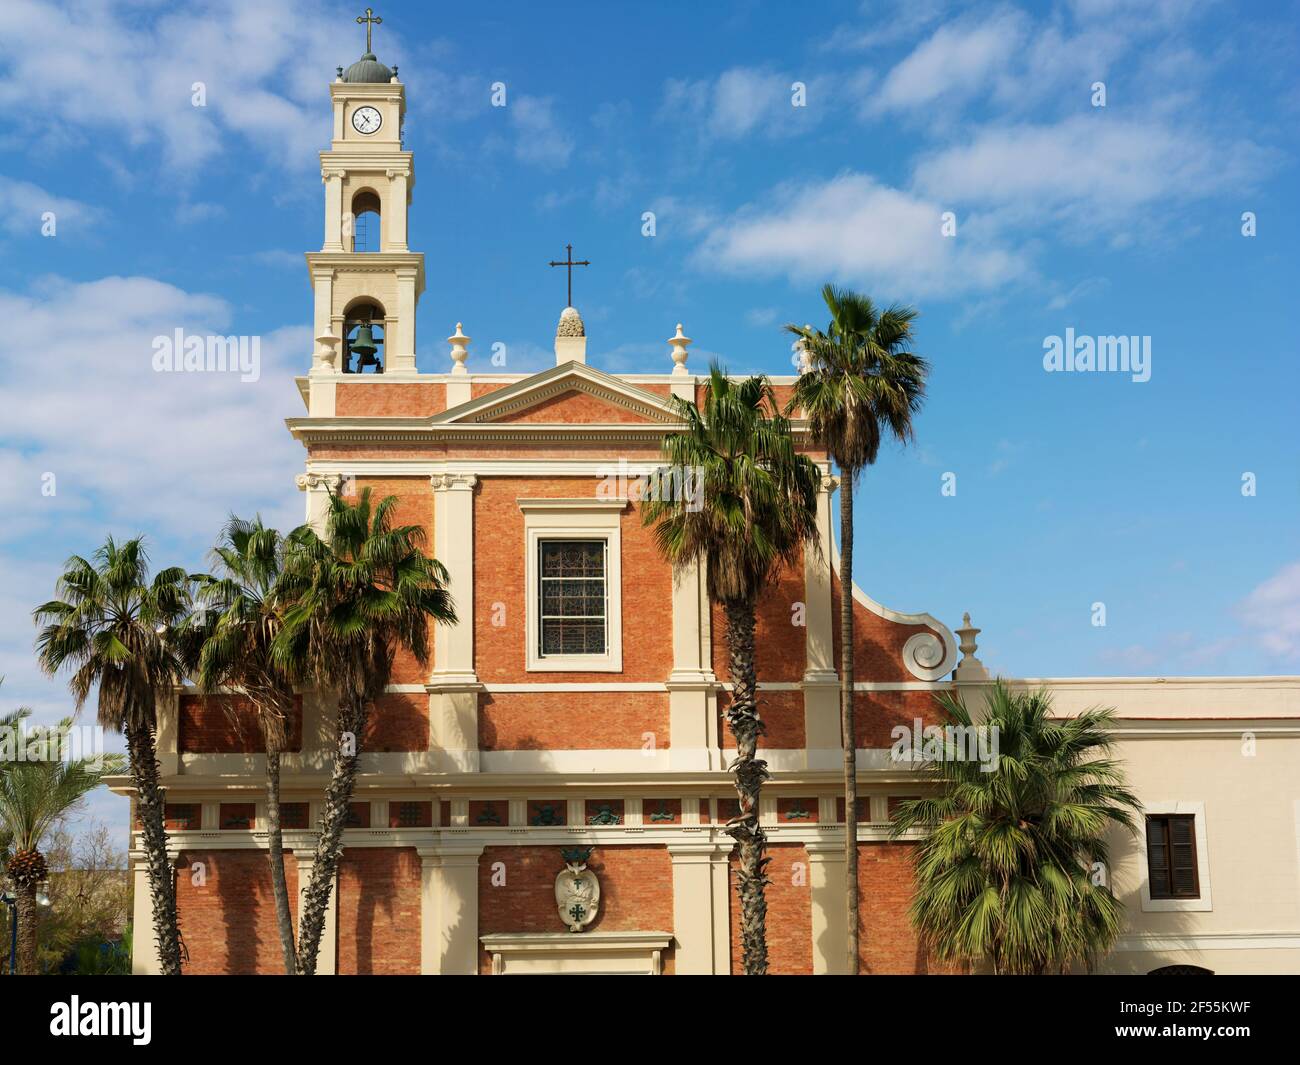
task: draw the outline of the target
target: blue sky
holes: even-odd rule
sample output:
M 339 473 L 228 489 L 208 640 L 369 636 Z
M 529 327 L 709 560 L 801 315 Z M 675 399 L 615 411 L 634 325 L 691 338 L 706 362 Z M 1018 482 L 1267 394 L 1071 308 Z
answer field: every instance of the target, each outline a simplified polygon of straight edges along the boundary
M 470 14 L 442 4 L 384 3 L 374 49 L 407 83 L 406 143 L 417 159 L 410 243 L 428 257 L 418 327 L 421 368 L 448 368 L 446 337 L 462 320 L 480 368 L 499 340 L 514 371 L 543 368 L 564 294 L 562 272 L 546 268 L 569 241 L 594 264 L 574 279 L 595 366 L 626 373 L 669 370 L 667 339 L 679 320 L 694 339 L 693 368 L 717 355 L 732 371 L 790 372 L 784 321 L 824 323 L 817 290 L 827 279 L 920 308 L 918 347 L 934 365 L 914 447 L 887 450 L 858 490 L 856 581 L 892 608 L 930 612 L 954 627 L 971 610 L 986 665 L 1012 675 L 1296 673 L 1300 646 L 1300 433 L 1297 423 L 1297 5 L 1083 0 L 1046 4 L 912 3 L 492 4 Z M 148 533 L 156 562 L 199 566 L 224 514 L 257 512 L 287 527 L 301 520 L 300 453 L 281 423 L 302 409 L 290 378 L 310 366 L 310 291 L 302 253 L 321 246 L 323 206 L 317 154 L 329 138 L 329 80 L 364 50 L 358 5 L 236 0 L 202 5 L 11 0 L 0 24 L 0 309 L 8 329 L 0 378 L 0 493 L 7 519 L 0 528 L 0 708 L 27 702 L 46 720 L 67 711 L 66 688 L 39 677 L 32 665 L 30 608 L 49 596 L 61 560 L 114 534 Z M 153 373 L 151 339 L 176 329 L 262 337 L 261 379 Z M 1150 336 L 1152 376 L 1044 372 L 1044 338 L 1074 334 Z M 506 107 L 490 106 L 492 83 L 506 84 Z

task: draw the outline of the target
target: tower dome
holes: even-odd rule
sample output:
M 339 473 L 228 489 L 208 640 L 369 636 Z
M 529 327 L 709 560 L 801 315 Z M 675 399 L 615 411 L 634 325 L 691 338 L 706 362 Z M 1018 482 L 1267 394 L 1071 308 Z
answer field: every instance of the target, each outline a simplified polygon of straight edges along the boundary
M 394 75 L 394 71 L 378 61 L 374 53 L 367 52 L 343 72 L 342 81 L 346 83 L 388 83 Z

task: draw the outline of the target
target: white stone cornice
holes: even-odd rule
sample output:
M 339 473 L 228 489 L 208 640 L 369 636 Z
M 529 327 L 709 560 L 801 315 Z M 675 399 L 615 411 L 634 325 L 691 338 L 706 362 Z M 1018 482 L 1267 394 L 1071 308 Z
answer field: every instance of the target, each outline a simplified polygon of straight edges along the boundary
M 516 500 L 519 509 L 526 514 L 536 512 L 621 512 L 627 509 L 629 501 L 625 498 L 613 498 L 605 499 L 594 497 L 566 498 L 546 497 L 548 498 L 520 498 Z

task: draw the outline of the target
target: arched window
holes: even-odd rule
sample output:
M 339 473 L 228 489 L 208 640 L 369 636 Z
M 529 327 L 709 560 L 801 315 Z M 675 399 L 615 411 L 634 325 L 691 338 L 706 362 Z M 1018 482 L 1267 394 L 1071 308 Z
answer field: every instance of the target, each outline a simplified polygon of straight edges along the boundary
M 383 349 L 385 333 L 385 312 L 381 305 L 368 299 L 361 299 L 346 307 L 343 330 L 344 348 L 341 368 L 343 373 L 384 372 Z
M 373 190 L 365 189 L 357 192 L 352 201 L 353 231 L 352 250 L 357 253 L 376 252 L 381 251 L 381 201 Z
M 1162 967 L 1151 971 L 1148 975 L 1160 976 L 1165 975 L 1214 975 L 1213 971 L 1198 966 L 1183 964 L 1176 964 Z

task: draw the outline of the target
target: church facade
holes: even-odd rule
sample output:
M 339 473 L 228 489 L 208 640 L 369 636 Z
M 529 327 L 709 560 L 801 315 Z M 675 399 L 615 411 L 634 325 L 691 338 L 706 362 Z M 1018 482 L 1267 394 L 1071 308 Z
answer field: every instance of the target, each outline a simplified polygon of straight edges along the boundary
M 320 958 L 322 973 L 481 974 L 560 972 L 726 974 L 740 971 L 733 841 L 722 830 L 736 803 L 727 767 L 734 748 L 723 719 L 729 688 L 721 618 L 698 571 L 673 573 L 640 520 L 638 490 L 677 423 L 669 397 L 697 401 L 703 381 L 688 367 L 690 340 L 679 325 L 658 368 L 616 376 L 587 364 L 585 323 L 571 306 L 558 316 L 554 366 L 534 374 L 484 373 L 459 322 L 442 367 L 416 366 L 416 312 L 424 285 L 423 256 L 407 244 L 416 173 L 401 140 L 405 86 L 370 53 L 332 82 L 333 142 L 321 155 L 326 219 L 321 250 L 307 255 L 314 300 L 314 350 L 297 385 L 306 410 L 287 427 L 303 447 L 306 520 L 321 523 L 330 491 L 397 496 L 399 522 L 423 526 L 433 553 L 447 568 L 461 623 L 436 629 L 431 667 L 403 660 L 371 719 Z M 821 554 L 782 576 L 761 600 L 757 646 L 768 783 L 761 814 L 770 842 L 767 931 L 772 972 L 818 974 L 842 970 L 845 912 L 838 679 L 840 597 L 854 601 L 862 964 L 864 973 L 939 972 L 907 922 L 913 841 L 889 841 L 890 810 L 921 790 L 916 772 L 890 758 L 895 727 L 936 724 L 935 693 L 955 689 L 974 699 L 989 687 L 969 621 L 955 631 L 927 613 L 894 610 L 835 580 L 831 469 L 796 419 L 796 432 L 824 470 L 819 506 Z M 1121 754 L 1147 810 L 1140 837 L 1117 839 L 1112 884 L 1129 909 L 1129 929 L 1105 967 L 1131 973 L 1187 964 L 1219 972 L 1300 971 L 1300 678 L 1016 680 L 1051 688 L 1062 715 L 1100 704 L 1120 709 Z M 281 967 L 266 852 L 263 762 L 255 723 L 232 718 L 225 698 L 181 688 L 160 710 L 159 743 L 188 972 L 276 973 Z M 287 877 L 293 898 L 310 876 L 315 821 L 333 745 L 330 700 L 305 692 L 282 765 Z M 147 875 L 134 849 L 136 972 L 155 971 Z M 783 400 L 794 379 L 773 380 Z

